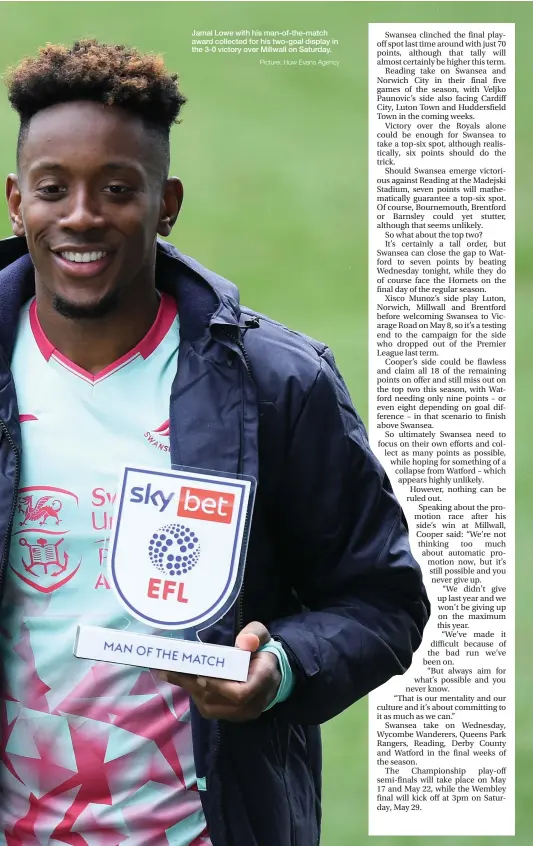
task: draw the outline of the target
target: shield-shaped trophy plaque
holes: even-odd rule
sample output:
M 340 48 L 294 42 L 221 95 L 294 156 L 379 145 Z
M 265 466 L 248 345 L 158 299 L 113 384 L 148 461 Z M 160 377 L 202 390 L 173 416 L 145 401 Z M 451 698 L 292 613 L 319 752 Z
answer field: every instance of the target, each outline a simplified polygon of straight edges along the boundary
M 77 657 L 242 681 L 247 678 L 251 653 L 234 647 L 209 644 L 200 641 L 199 632 L 216 622 L 235 603 L 241 587 L 256 484 L 253 478 L 173 466 L 169 472 L 136 467 L 125 467 L 120 478 L 108 558 L 110 582 L 118 600 L 132 617 L 149 627 L 147 634 L 85 625 L 79 626 L 74 651 Z M 174 637 L 152 634 L 154 630 L 173 631 Z

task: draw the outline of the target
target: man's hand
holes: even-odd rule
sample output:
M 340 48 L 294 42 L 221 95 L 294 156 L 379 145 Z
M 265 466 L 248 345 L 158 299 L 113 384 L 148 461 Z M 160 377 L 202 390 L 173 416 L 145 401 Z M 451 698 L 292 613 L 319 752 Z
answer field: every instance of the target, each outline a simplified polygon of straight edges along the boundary
M 160 671 L 159 675 L 163 680 L 181 687 L 188 692 L 203 717 L 210 719 L 222 719 L 234 722 L 240 722 L 256 719 L 276 696 L 281 680 L 281 676 L 277 656 L 270 652 L 257 652 L 259 647 L 271 641 L 270 634 L 264 625 L 258 622 L 251 622 L 238 635 L 235 642 L 236 647 L 254 653 L 251 658 L 247 682 L 238 682 L 212 678 L 205 678 L 189 674 Z

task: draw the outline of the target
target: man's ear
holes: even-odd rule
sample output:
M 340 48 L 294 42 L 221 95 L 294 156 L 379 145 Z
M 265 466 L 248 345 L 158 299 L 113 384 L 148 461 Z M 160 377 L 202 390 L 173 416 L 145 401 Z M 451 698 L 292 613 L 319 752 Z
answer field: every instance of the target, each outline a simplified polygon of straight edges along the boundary
M 22 215 L 22 199 L 20 190 L 18 177 L 14 174 L 9 174 L 6 181 L 6 196 L 9 214 L 13 233 L 17 236 L 26 236 Z
M 181 181 L 178 177 L 172 177 L 166 180 L 165 186 L 161 203 L 161 214 L 157 233 L 166 238 L 170 233 L 178 217 L 183 200 L 183 185 Z

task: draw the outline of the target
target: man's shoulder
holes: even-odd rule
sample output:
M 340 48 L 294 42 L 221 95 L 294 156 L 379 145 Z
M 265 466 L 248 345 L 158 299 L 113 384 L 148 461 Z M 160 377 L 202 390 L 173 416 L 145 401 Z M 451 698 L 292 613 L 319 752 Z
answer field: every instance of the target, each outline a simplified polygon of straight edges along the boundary
M 260 401 L 278 403 L 284 394 L 299 395 L 303 398 L 312 388 L 325 364 L 330 365 L 334 362 L 331 352 L 326 344 L 269 317 L 243 306 L 241 310 L 241 325 L 244 325 L 244 344 L 250 359 L 253 376 L 258 386 Z
M 231 281 L 209 269 L 190 256 L 186 255 L 167 242 L 159 244 L 159 248 L 177 260 L 197 277 L 206 282 L 216 294 L 219 305 L 210 305 L 221 317 L 221 303 L 225 315 L 237 324 L 241 330 L 245 349 L 250 360 L 253 377 L 258 389 L 259 401 L 280 404 L 283 398 L 290 394 L 292 400 L 299 396 L 303 399 L 314 385 L 321 370 L 334 366 L 333 356 L 327 345 L 304 333 L 290 328 L 281 322 L 241 304 L 238 287 Z
M 209 285 L 225 308 L 224 314 L 231 316 L 241 329 L 245 348 L 250 359 L 254 379 L 258 385 L 260 400 L 273 402 L 276 396 L 279 400 L 280 391 L 287 381 L 296 390 L 308 391 L 313 385 L 323 365 L 324 358 L 333 359 L 327 345 L 270 317 L 241 304 L 238 287 L 233 282 L 209 269 L 193 258 L 181 252 L 171 244 L 159 241 L 159 248 L 174 258 Z

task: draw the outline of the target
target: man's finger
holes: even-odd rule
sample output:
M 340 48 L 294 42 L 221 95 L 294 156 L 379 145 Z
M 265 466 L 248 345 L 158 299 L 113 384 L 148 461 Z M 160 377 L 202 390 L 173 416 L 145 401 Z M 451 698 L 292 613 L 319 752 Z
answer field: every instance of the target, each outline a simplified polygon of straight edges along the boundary
M 261 693 L 266 681 L 272 676 L 272 672 L 278 670 L 278 662 L 277 657 L 265 652 L 254 656 L 251 662 L 247 682 L 240 682 L 211 678 L 207 679 L 205 692 L 222 701 L 232 703 L 237 706 L 241 706 L 255 699 L 257 695 Z
M 238 703 L 249 697 L 253 697 L 261 686 L 266 675 L 268 675 L 269 667 L 272 663 L 277 667 L 277 658 L 267 653 L 261 653 L 254 657 L 250 665 L 248 678 L 246 682 L 239 682 L 211 677 L 207 678 L 188 674 L 176 673 L 165 671 L 159 671 L 159 675 L 162 680 L 182 687 L 191 693 L 195 694 L 208 692 L 230 702 Z
M 247 651 L 254 652 L 261 646 L 269 642 L 271 638 L 269 631 L 263 624 L 257 621 L 253 621 L 243 628 L 236 638 L 235 646 Z
M 181 687 L 190 693 L 195 693 L 206 687 L 206 680 L 202 678 L 201 680 L 196 676 L 192 674 L 176 673 L 162 670 L 157 672 L 162 681 Z
M 240 689 L 247 683 L 229 681 L 220 679 L 200 677 L 194 675 L 170 672 L 166 671 L 159 671 L 158 675 L 165 682 L 182 687 L 188 693 L 195 697 L 201 697 L 203 700 L 208 693 L 211 700 L 218 698 L 229 703 L 238 703 L 242 698 L 242 693 Z

